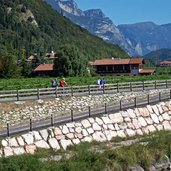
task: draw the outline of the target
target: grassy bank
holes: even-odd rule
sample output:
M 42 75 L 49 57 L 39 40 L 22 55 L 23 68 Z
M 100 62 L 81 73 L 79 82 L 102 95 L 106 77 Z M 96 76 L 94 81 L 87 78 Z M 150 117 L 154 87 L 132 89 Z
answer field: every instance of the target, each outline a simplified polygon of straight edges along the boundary
M 63 151 L 61 150 L 56 152 L 50 151 L 41 150 L 34 155 L 26 155 L 14 157 L 0 159 L 0 170 L 7 171 L 81 171 L 103 171 L 108 170 L 113 171 L 113 170 L 117 171 L 121 171 L 121 169 L 126 170 L 129 166 L 138 165 L 142 166 L 146 171 L 154 163 L 158 162 L 165 155 L 171 158 L 171 139 L 170 132 L 159 132 L 159 133 L 141 138 L 139 141 L 129 146 L 123 146 L 114 149 L 117 140 L 117 144 L 121 139 L 113 139 L 113 142 L 103 143 L 98 143 L 94 142 L 90 144 L 91 143 L 81 143 L 80 145 L 69 147 L 67 151 Z M 49 160 L 58 155 L 62 156 L 62 160 L 57 162 L 58 161 Z M 98 147 L 99 151 L 97 150 L 91 150 Z
M 9 79 L 0 79 L 0 90 L 7 90 L 20 89 L 39 88 L 51 87 L 51 82 L 53 78 L 47 77 L 45 78 L 27 78 Z M 104 77 L 104 78 L 109 85 L 109 83 L 126 82 L 132 82 L 139 81 L 154 80 L 171 79 L 171 75 L 166 74 L 164 75 L 143 76 L 108 76 Z M 97 76 L 95 77 L 70 77 L 66 78 L 66 83 L 67 81 L 68 86 L 78 85 L 82 85 L 95 84 L 97 79 L 101 77 Z M 61 78 L 56 78 L 58 82 L 59 82 Z

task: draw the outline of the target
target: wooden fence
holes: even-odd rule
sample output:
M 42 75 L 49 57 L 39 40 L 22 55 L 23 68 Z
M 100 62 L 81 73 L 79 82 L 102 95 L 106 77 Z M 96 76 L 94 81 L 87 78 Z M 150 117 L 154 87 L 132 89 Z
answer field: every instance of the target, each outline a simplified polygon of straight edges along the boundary
M 103 85 L 105 86 L 99 87 L 98 85 L 94 85 L 74 86 L 62 88 L 61 87 L 53 88 L 44 88 L 30 89 L 10 90 L 0 91 L 0 102 L 17 101 L 21 100 L 40 99 L 51 98 L 55 98 L 63 96 L 74 96 L 91 95 L 108 93 L 112 93 L 128 91 L 139 91 L 144 90 L 155 89 L 170 88 L 171 86 L 171 80 L 158 80 L 154 81 L 130 82 L 121 83 L 107 84 Z

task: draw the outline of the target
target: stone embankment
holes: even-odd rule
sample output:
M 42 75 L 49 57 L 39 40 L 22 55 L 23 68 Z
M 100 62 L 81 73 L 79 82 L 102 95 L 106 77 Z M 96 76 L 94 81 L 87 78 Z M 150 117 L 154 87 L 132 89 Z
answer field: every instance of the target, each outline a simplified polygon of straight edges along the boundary
M 130 109 L 116 113 L 111 114 L 100 117 L 90 118 L 76 122 L 69 123 L 56 127 L 51 127 L 51 128 L 38 131 L 31 132 L 14 137 L 3 139 L 1 143 L 2 147 L 0 151 L 0 155 L 6 157 L 14 155 L 18 155 L 26 153 L 33 154 L 36 150 L 40 148 L 49 149 L 51 148 L 56 150 L 61 149 L 65 149 L 69 146 L 74 144 L 78 144 L 81 142 L 92 142 L 93 140 L 101 142 L 108 141 L 117 136 L 122 137 L 139 135 L 148 134 L 156 131 L 163 130 L 171 130 L 171 100 L 166 102 L 161 102 L 155 105 L 148 105 L 145 107 L 140 108 Z
M 167 90 L 155 90 L 139 92 L 130 92 L 110 94 L 98 95 L 90 96 L 76 97 L 58 98 L 54 99 L 38 100 L 23 101 L 7 103 L 0 103 L 0 127 L 6 127 L 7 122 L 11 125 L 13 125 L 22 123 L 22 125 L 25 121 L 27 123 L 29 118 L 31 117 L 33 121 L 37 121 L 48 118 L 51 114 L 53 114 L 59 116 L 64 115 L 68 113 L 70 113 L 71 108 L 75 111 L 83 111 L 88 110 L 88 106 L 90 106 L 93 108 L 97 108 L 103 105 L 105 104 L 103 103 L 112 104 L 119 103 L 119 100 L 123 100 L 125 102 L 134 101 L 135 96 L 136 97 L 147 97 L 147 94 L 153 95 L 159 92 L 168 92 L 169 90 L 165 89 Z

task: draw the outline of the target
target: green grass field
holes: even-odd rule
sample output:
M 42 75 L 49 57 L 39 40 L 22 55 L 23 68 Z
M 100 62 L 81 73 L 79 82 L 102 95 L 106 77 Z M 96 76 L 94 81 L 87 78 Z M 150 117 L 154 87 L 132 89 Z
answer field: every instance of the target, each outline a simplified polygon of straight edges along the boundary
M 0 90 L 10 90 L 21 89 L 40 88 L 51 87 L 51 82 L 53 78 L 47 77 L 43 77 L 39 78 L 27 78 L 9 79 L 0 79 Z M 160 75 L 142 76 L 109 76 L 103 77 L 106 81 L 107 84 L 115 83 L 120 82 L 133 82 L 137 81 L 156 80 L 160 80 L 171 79 L 171 74 L 162 74 L 164 75 Z M 81 85 L 91 85 L 96 84 L 96 80 L 99 78 L 103 78 L 99 76 L 95 76 L 97 77 L 70 77 L 66 78 L 66 81 L 68 86 Z M 58 82 L 59 82 L 61 78 L 56 78 Z
M 45 77 L 37 77 L 33 78 L 25 78 L 5 79 L 0 79 L 0 90 L 12 90 L 21 89 L 40 88 L 51 87 L 51 81 L 55 78 Z M 169 68 L 159 67 L 161 68 L 154 68 L 156 69 L 156 73 L 155 75 L 143 76 L 108 76 L 102 77 L 105 79 L 107 84 L 121 82 L 133 82 L 137 81 L 156 80 L 162 80 L 171 79 L 171 67 Z M 66 78 L 66 83 L 67 81 L 68 86 L 83 85 L 91 85 L 96 84 L 97 79 L 102 78 L 101 76 L 97 76 L 93 77 L 70 77 Z M 58 84 L 61 79 L 62 78 L 56 78 L 58 82 Z

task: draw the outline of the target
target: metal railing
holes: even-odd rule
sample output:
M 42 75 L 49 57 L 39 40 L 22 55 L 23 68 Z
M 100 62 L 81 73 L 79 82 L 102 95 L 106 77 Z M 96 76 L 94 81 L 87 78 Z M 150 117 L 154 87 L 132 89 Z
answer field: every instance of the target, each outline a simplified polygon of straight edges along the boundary
M 117 102 L 113 103 L 105 103 L 101 106 L 92 108 L 93 107 L 88 106 L 86 107 L 87 109 L 81 112 L 72 108 L 68 111 L 62 112 L 58 112 L 54 114 L 50 114 L 45 118 L 37 118 L 31 117 L 21 123 L 15 123 L 15 125 L 10 124 L 10 120 L 7 122 L 6 127 L 0 129 L 0 135 L 1 137 L 8 136 L 16 134 L 23 132 L 36 130 L 39 129 L 48 128 L 49 126 L 53 126 L 63 124 L 70 122 L 76 121 L 90 117 L 102 116 L 102 115 L 106 114 L 106 115 L 117 112 L 117 111 L 124 110 L 131 108 L 138 107 L 150 104 L 154 104 L 165 100 L 171 99 L 171 90 L 167 90 L 167 91 L 154 94 L 150 94 L 125 100 L 122 100 L 122 99 Z
M 156 81 L 150 81 L 130 82 L 123 83 L 105 84 L 104 86 L 100 87 L 97 85 L 74 86 L 62 88 L 63 87 L 51 88 L 24 89 L 16 90 L 10 90 L 0 91 L 0 102 L 17 101 L 21 100 L 40 99 L 51 98 L 55 98 L 63 96 L 73 96 L 92 95 L 108 93 L 112 93 L 128 91 L 137 91 L 155 89 L 171 88 L 171 80 L 158 80 Z

